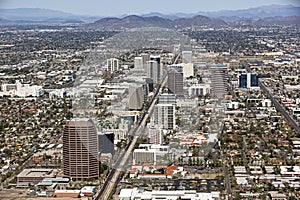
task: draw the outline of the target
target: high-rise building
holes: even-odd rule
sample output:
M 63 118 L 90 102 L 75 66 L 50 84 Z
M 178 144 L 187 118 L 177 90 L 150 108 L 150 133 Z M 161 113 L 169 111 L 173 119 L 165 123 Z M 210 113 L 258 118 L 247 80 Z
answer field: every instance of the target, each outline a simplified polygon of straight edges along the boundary
M 211 93 L 212 97 L 220 99 L 224 98 L 227 93 L 227 86 L 228 70 L 226 65 L 221 64 L 217 64 L 213 67 L 211 67 L 212 78 L 211 83 Z
M 245 88 L 258 87 L 258 78 L 256 74 L 246 73 L 239 75 L 239 87 L 241 88 Z
M 143 106 L 144 100 L 143 90 L 143 86 L 141 85 L 139 86 L 130 86 L 129 89 L 129 99 L 128 106 L 130 110 L 141 110 Z
M 154 88 L 153 81 L 154 80 L 150 78 L 146 78 L 146 83 L 148 88 L 148 92 L 153 92 Z
M 114 155 L 114 133 L 112 132 L 99 132 L 98 135 L 98 150 L 100 154 L 104 154 L 111 153 L 111 155 Z
M 143 61 L 143 65 L 146 65 L 147 61 L 151 60 L 150 59 L 150 55 L 146 53 L 142 53 L 141 56 Z
M 183 72 L 183 77 L 186 78 L 191 77 L 189 76 L 194 76 L 194 68 L 193 63 L 181 63 L 179 64 L 173 64 L 168 66 L 168 69 L 174 69 L 178 71 L 179 72 Z
M 188 89 L 188 93 L 190 97 L 205 96 L 209 94 L 210 94 L 211 86 L 210 84 L 195 84 L 191 86 Z
M 160 64 L 155 60 L 151 60 L 147 62 L 147 71 L 146 69 L 147 74 L 147 78 L 151 78 L 152 79 L 154 84 L 159 83 L 161 78 L 161 71 Z
M 110 72 L 118 71 L 119 69 L 119 60 L 115 58 L 111 58 L 107 60 L 107 70 Z
M 168 79 L 167 81 L 169 92 L 177 95 L 178 96 L 184 96 L 183 83 L 183 73 L 181 72 L 179 72 L 173 69 L 170 69 L 168 72 Z
M 144 70 L 143 63 L 143 58 L 141 57 L 135 57 L 134 62 L 134 68 L 140 70 Z
M 99 174 L 98 152 L 98 148 L 97 131 L 96 127 L 92 120 L 87 118 L 78 118 L 68 121 L 64 127 L 63 138 L 63 167 L 64 175 L 73 179 L 77 180 L 81 180 L 91 178 L 98 178 Z
M 160 127 L 163 129 L 171 129 L 171 130 L 175 129 L 175 105 L 173 104 L 156 104 L 154 108 L 154 112 L 152 116 L 152 123 L 158 127 Z
M 164 140 L 163 136 L 163 132 L 162 129 L 159 128 L 154 126 L 150 126 L 148 130 L 148 136 L 150 145 L 151 144 L 163 144 Z
M 175 106 L 176 102 L 176 96 L 175 94 L 163 93 L 164 94 L 160 94 L 158 97 L 158 103 L 161 104 L 174 104 Z
M 187 64 L 183 64 L 183 74 L 185 78 L 192 76 L 194 76 L 194 67 L 193 63 L 185 63 Z
M 150 55 L 150 62 L 152 60 L 157 62 L 159 66 L 161 64 L 160 59 L 161 61 L 161 57 L 158 55 Z
M 185 63 L 192 63 L 192 51 L 182 51 L 182 62 Z
M 161 63 L 161 59 L 160 55 L 150 55 L 150 61 L 156 61 L 157 63 L 157 69 L 155 69 L 155 74 L 156 78 L 154 79 L 157 79 L 157 83 L 160 82 L 161 78 L 163 75 L 163 67 Z
M 135 149 L 133 152 L 133 165 L 142 164 L 146 164 L 146 163 L 150 164 L 159 165 L 164 165 L 169 162 L 168 161 L 169 146 L 168 145 L 152 144 L 140 144 L 138 149 Z
M 255 74 L 251 74 L 250 76 L 251 78 L 250 83 L 250 87 L 258 87 L 258 76 Z
M 135 149 L 133 152 L 133 165 L 142 164 L 156 164 L 156 150 L 154 149 L 148 149 L 150 150 L 142 149 Z

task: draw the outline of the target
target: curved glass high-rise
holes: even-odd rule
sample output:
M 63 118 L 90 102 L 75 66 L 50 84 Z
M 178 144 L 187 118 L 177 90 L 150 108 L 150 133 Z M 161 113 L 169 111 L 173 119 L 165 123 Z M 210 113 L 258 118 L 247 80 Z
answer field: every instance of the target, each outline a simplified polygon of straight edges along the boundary
M 64 175 L 71 178 L 76 180 L 80 180 L 92 178 L 98 178 L 99 174 L 98 152 L 98 148 L 97 131 L 96 127 L 92 120 L 87 118 L 76 118 L 68 121 L 64 128 L 63 137 L 63 165 Z

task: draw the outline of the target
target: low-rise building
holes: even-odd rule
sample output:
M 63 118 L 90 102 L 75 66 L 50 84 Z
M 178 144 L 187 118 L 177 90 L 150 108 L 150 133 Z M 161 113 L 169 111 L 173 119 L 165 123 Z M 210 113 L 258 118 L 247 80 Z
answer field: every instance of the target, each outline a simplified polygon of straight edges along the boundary
M 80 197 L 80 192 L 82 191 L 78 190 L 55 190 L 54 195 L 53 193 L 53 197 L 62 198 L 76 198 Z
M 52 169 L 44 168 L 35 168 L 31 169 L 24 169 L 21 173 L 17 175 L 17 183 L 24 182 L 36 184 L 43 180 L 45 178 L 52 178 L 56 177 L 57 171 Z
M 138 190 L 137 188 L 132 188 L 134 189 L 122 189 L 118 197 L 119 200 L 141 199 L 151 199 L 172 200 L 184 199 L 197 200 L 219 200 L 220 198 L 220 192 L 216 192 L 198 193 L 194 190 L 185 190 L 165 191 L 161 190 L 159 191 L 155 190 L 151 191 Z

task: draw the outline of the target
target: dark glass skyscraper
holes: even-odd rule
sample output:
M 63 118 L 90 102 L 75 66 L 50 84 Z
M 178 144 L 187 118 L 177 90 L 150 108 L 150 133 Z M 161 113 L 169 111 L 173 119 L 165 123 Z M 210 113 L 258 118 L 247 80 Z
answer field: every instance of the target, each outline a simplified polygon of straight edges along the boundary
M 239 87 L 241 88 L 245 88 L 258 87 L 258 78 L 256 74 L 244 73 L 239 76 Z
M 168 72 L 168 80 L 167 80 L 169 92 L 173 94 L 176 94 L 176 96 L 184 96 L 183 83 L 183 73 L 181 72 L 179 72 L 173 69 L 170 69 Z
M 251 74 L 251 87 L 258 87 L 258 78 L 256 74 Z
M 247 74 L 241 74 L 239 78 L 239 87 L 242 88 L 247 88 Z

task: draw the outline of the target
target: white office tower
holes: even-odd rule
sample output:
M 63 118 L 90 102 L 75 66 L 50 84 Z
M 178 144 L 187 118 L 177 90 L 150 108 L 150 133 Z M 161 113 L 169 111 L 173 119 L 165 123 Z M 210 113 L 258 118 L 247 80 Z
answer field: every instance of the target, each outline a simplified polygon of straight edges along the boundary
M 159 128 L 154 126 L 150 126 L 148 129 L 148 133 L 149 143 L 152 144 L 163 144 L 163 133 L 162 129 Z
M 139 86 L 130 86 L 129 89 L 129 93 L 128 108 L 131 110 L 141 110 L 143 106 L 144 98 L 143 93 L 143 89 L 142 85 L 137 85 Z
M 134 68 L 138 70 L 144 70 L 143 65 L 143 58 L 141 57 L 135 57 L 134 62 Z
M 210 84 L 195 84 L 191 86 L 188 89 L 188 95 L 191 97 L 205 96 L 209 94 L 210 94 L 211 86 Z
M 182 51 L 182 62 L 185 63 L 192 63 L 192 51 Z
M 193 63 L 184 63 L 183 66 L 183 72 L 184 78 L 191 77 L 189 76 L 194 76 L 194 68 Z
M 156 61 L 157 63 L 157 67 L 156 74 L 157 72 L 158 81 L 156 82 L 160 82 L 160 80 L 162 76 L 163 70 L 162 71 L 163 67 L 161 64 L 161 59 L 160 55 L 150 55 L 150 61 Z
M 175 105 L 173 104 L 156 104 L 154 108 L 154 112 L 152 116 L 152 123 L 157 127 L 162 127 L 160 128 L 165 129 L 174 130 L 175 128 Z
M 176 96 L 175 94 L 163 93 L 164 94 L 160 94 L 158 98 L 158 103 L 161 104 L 172 104 L 176 105 Z
M 218 64 L 213 67 L 211 67 L 212 78 L 211 83 L 211 94 L 213 98 L 223 99 L 227 93 L 227 82 L 228 72 L 227 67 L 226 65 Z
M 194 76 L 194 68 L 193 63 L 182 63 L 178 64 L 173 64 L 168 66 L 168 69 L 174 69 L 180 72 L 183 72 L 183 77 L 186 78 L 191 77 L 189 76 Z
M 152 164 L 156 165 L 156 150 L 154 149 L 134 149 L 133 154 L 133 165 L 138 165 L 147 163 L 148 164 Z
M 146 74 L 147 72 L 147 78 L 151 78 L 152 79 L 154 84 L 155 84 L 160 82 L 161 74 L 160 66 L 157 61 L 153 60 L 151 60 L 147 62 L 147 69 Z
M 119 69 L 119 60 L 115 58 L 111 58 L 107 60 L 107 70 L 110 72 L 118 71 Z
M 149 164 L 160 165 L 166 165 L 168 162 L 168 155 L 170 147 L 168 145 L 152 144 L 140 144 L 138 148 L 133 151 L 133 165 Z

